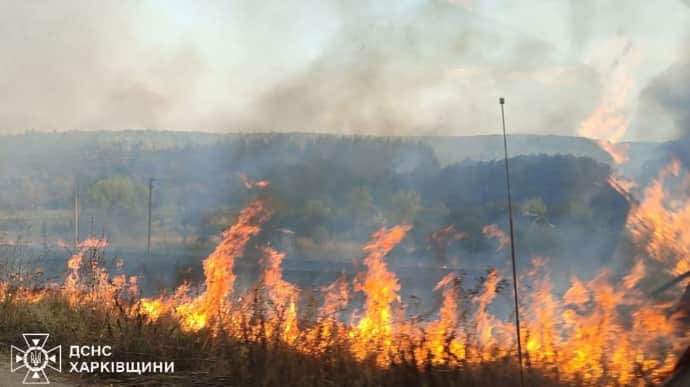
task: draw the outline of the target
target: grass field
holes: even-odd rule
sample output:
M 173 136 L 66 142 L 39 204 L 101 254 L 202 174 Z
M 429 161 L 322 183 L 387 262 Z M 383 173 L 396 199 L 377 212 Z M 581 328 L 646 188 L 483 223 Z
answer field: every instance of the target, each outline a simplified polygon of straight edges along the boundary
M 175 320 L 161 319 L 152 323 L 142 314 L 132 316 L 127 306 L 106 310 L 95 305 L 86 304 L 75 307 L 61 295 L 49 295 L 34 303 L 16 303 L 7 298 L 0 306 L 0 341 L 21 345 L 21 334 L 27 332 L 50 332 L 52 342 L 63 343 L 113 345 L 113 360 L 156 360 L 175 361 L 175 374 L 167 376 L 143 376 L 101 375 L 91 381 L 106 381 L 126 385 L 141 385 L 145 383 L 165 385 L 305 386 L 519 386 L 519 375 L 515 361 L 511 356 L 475 365 L 446 367 L 429 365 L 420 369 L 412 360 L 395 362 L 388 367 L 380 367 L 373 360 L 357 361 L 342 344 L 335 342 L 325 351 L 317 356 L 303 354 L 264 332 L 257 338 L 245 339 L 203 329 L 192 334 L 184 332 Z M 570 384 L 560 383 L 540 375 L 540 369 L 527 369 L 527 379 L 532 386 L 564 386 Z

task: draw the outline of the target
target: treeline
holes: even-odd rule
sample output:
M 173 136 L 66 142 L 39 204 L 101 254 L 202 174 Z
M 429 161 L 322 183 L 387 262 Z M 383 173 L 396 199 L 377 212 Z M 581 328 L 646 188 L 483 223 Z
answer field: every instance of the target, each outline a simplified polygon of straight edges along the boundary
M 154 236 L 165 235 L 169 243 L 203 243 L 219 233 L 251 196 L 259 195 L 269 201 L 274 213 L 264 238 L 271 239 L 292 235 L 301 254 L 338 254 L 331 251 L 312 251 L 325 245 L 337 246 L 338 241 L 363 241 L 378 227 L 400 223 L 414 224 L 408 251 L 443 259 L 454 250 L 476 252 L 496 247 L 494 242 L 483 236 L 482 228 L 489 224 L 505 225 L 506 216 L 505 179 L 502 160 L 478 162 L 470 160 L 442 166 L 431 147 L 420 140 L 399 138 L 252 135 L 218 138 L 214 142 L 165 147 L 108 147 L 100 144 L 95 151 L 85 144 L 54 155 L 38 155 L 27 165 L 16 165 L 24 173 L 7 172 L 1 181 L 3 216 L 0 220 L 0 228 L 5 232 L 30 221 L 34 231 L 69 239 L 72 194 L 76 180 L 83 209 L 82 229 L 103 232 L 115 243 L 131 243 L 145 232 L 148 180 L 154 178 Z M 627 211 L 627 202 L 608 185 L 609 166 L 587 158 L 568 155 L 533 155 L 515 157 L 510 162 L 519 231 L 531 252 L 555 254 L 563 247 L 564 235 L 558 235 L 572 225 L 613 235 L 621 230 Z M 449 226 L 464 234 L 440 249 L 430 247 L 430 234 Z M 263 179 L 271 182 L 269 187 L 246 189 L 241 173 L 254 180 Z

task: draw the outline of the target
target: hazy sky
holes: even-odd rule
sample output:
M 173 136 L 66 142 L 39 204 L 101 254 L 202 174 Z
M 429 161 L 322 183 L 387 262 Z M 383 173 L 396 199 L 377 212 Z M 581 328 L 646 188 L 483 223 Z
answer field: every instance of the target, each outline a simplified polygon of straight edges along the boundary
M 611 114 L 623 116 L 631 125 L 623 139 L 665 139 L 673 137 L 689 121 L 690 83 L 690 48 L 690 5 L 688 0 L 541 0 L 381 0 L 368 2 L 347 0 L 187 1 L 165 0 L 137 1 L 77 1 L 0 0 L 0 133 L 34 130 L 158 129 L 220 131 L 311 131 L 340 133 L 413 134 L 491 134 L 498 130 L 497 96 L 506 95 L 510 128 L 516 132 L 574 134 L 603 100 L 615 98 Z

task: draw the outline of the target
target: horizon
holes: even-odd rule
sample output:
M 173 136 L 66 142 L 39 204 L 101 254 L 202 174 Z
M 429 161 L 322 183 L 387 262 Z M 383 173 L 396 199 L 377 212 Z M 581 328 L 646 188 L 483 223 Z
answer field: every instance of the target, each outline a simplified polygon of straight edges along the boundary
M 108 134 L 128 133 L 143 134 L 180 134 L 223 137 L 221 136 L 244 136 L 279 135 L 284 136 L 297 135 L 334 137 L 361 137 L 384 138 L 445 138 L 502 137 L 502 133 L 462 134 L 406 134 L 350 133 L 340 133 L 297 131 L 284 132 L 278 131 L 226 131 L 218 132 L 194 130 L 148 129 L 92 129 L 86 130 L 77 129 L 73 130 L 54 130 L 50 131 L 32 130 L 25 130 L 20 132 L 6 133 L 0 133 L 0 137 L 14 137 L 36 135 L 95 134 L 101 133 Z M 556 137 L 591 141 L 596 144 L 596 139 L 576 134 L 540 133 L 518 132 L 520 133 L 507 133 L 507 137 Z M 675 141 L 675 139 L 667 140 L 640 140 L 620 141 L 616 144 L 662 144 Z

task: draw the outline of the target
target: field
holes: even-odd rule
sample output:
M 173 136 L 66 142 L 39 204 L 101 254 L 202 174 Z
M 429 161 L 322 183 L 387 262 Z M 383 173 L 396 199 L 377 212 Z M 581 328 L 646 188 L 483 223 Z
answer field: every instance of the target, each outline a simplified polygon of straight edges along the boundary
M 153 298 L 141 298 L 136 277 L 104 271 L 101 252 L 108 242 L 95 239 L 83 240 L 67 263 L 68 273 L 65 282 L 21 287 L 21 282 L 31 283 L 30 274 L 12 276 L 0 287 L 2 340 L 16 343 L 22 331 L 49 331 L 57 342 L 113 345 L 114 359 L 126 361 L 154 359 L 175 362 L 175 375 L 160 376 L 99 375 L 95 380 L 114 378 L 120 383 L 178 385 L 305 385 L 326 386 L 475 385 L 479 386 L 520 385 L 511 319 L 495 315 L 488 310 L 495 298 L 506 292 L 506 283 L 497 269 L 489 268 L 476 287 L 464 287 L 462 274 L 450 273 L 435 285 L 442 298 L 439 310 L 420 315 L 410 314 L 398 296 L 400 286 L 397 276 L 387 268 L 386 258 L 406 236 L 412 226 L 400 225 L 377 231 L 363 247 L 365 269 L 351 282 L 341 278 L 315 292 L 299 288 L 283 280 L 281 264 L 285 255 L 268 246 L 262 247 L 260 280 L 250 289 L 235 290 L 234 264 L 270 216 L 270 210 L 260 199 L 250 202 L 204 262 L 204 285 L 183 284 L 172 293 Z M 622 278 L 606 272 L 586 284 L 574 277 L 571 288 L 559 299 L 554 295 L 544 261 L 535 258 L 532 268 L 521 276 L 525 378 L 531 386 L 570 385 L 654 385 L 668 376 L 684 341 L 673 320 L 665 318 L 670 304 L 646 299 L 636 288 L 645 275 L 645 266 L 640 262 Z M 354 292 L 363 292 L 365 301 L 358 313 L 348 316 L 344 313 Z M 489 229 L 501 244 L 506 240 L 499 229 Z
M 175 361 L 174 374 L 99 372 L 86 376 L 66 373 L 94 383 L 181 385 L 445 386 L 450 385 L 521 385 L 517 348 L 502 161 L 440 160 L 431 147 L 410 139 L 311 137 L 297 143 L 282 136 L 259 136 L 203 146 L 192 153 L 187 148 L 117 150 L 119 156 L 83 170 L 71 181 L 30 169 L 5 182 L 7 207 L 0 215 L 0 245 L 0 340 L 17 346 L 26 331 L 51 333 L 51 340 L 64 345 L 113 345 L 114 361 Z M 587 157 L 556 155 L 515 156 L 513 166 L 519 296 L 524 380 L 531 386 L 626 386 L 657 385 L 666 379 L 687 344 L 686 309 L 679 301 L 682 283 L 658 295 L 653 290 L 690 269 L 685 239 L 690 205 L 678 163 L 669 163 L 657 174 L 658 159 L 636 173 L 638 188 L 604 164 Z M 80 242 L 73 243 L 72 205 L 78 198 Z M 152 211 L 152 254 L 146 254 L 148 205 Z M 63 158 L 81 166 L 77 152 L 64 152 Z M 555 145 L 564 139 L 546 138 Z

